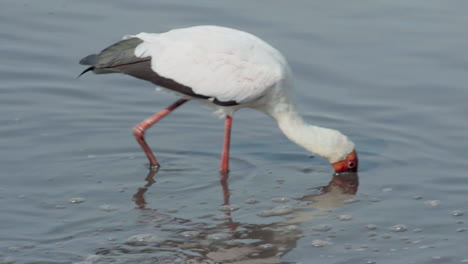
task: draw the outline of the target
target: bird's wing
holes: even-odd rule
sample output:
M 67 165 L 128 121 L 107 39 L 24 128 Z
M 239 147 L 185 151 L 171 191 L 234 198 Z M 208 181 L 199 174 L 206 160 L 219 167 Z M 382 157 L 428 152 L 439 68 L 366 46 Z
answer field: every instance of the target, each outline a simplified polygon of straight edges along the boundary
M 269 45 L 256 37 L 247 33 L 231 29 L 210 26 L 195 27 L 175 30 L 160 34 L 141 33 L 134 36 L 127 36 L 127 38 L 138 38 L 144 41 L 135 48 L 135 55 L 140 58 L 151 57 L 151 69 L 159 75 L 191 88 L 195 94 L 223 101 L 234 101 L 238 103 L 246 103 L 261 97 L 270 88 L 283 78 L 285 63 L 284 59 L 280 53 Z

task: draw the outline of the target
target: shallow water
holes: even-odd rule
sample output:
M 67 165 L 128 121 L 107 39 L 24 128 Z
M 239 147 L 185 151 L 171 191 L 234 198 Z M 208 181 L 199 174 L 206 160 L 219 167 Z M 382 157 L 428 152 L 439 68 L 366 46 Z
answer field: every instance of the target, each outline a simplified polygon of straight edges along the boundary
M 0 209 L 0 262 L 9 263 L 262 263 L 467 263 L 467 168 L 466 155 L 468 60 L 466 1 L 454 1 L 441 5 L 439 1 L 356 1 L 340 4 L 329 1 L 233 1 L 178 1 L 115 1 L 111 2 L 56 0 L 32 1 L 4 1 L 0 13 L 0 54 L 3 60 L 0 66 Z M 260 36 L 283 52 L 294 70 L 299 104 L 306 118 L 316 124 L 341 130 L 356 142 L 360 156 L 359 188 L 356 195 L 343 194 L 342 184 L 352 193 L 358 179 L 353 174 L 344 179 L 332 179 L 330 166 L 321 158 L 313 157 L 286 139 L 269 118 L 250 110 L 239 111 L 234 118 L 231 172 L 227 183 L 219 181 L 218 167 L 224 123 L 212 115 L 209 109 L 194 102 L 183 106 L 147 133 L 147 139 L 164 167 L 155 175 L 147 175 L 146 159 L 131 134 L 132 125 L 176 100 L 172 95 L 155 92 L 151 84 L 125 76 L 88 74 L 77 80 L 76 76 L 83 70 L 77 60 L 118 40 L 126 34 L 164 31 L 173 28 L 200 24 L 216 24 L 242 29 Z

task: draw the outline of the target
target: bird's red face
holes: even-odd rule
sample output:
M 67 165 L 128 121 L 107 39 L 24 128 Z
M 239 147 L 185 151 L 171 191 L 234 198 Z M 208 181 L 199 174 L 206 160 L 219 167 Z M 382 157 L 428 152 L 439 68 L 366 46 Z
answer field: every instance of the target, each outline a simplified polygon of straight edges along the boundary
M 358 157 L 356 151 L 353 151 L 343 160 L 332 164 L 335 170 L 335 173 L 352 172 L 357 172 L 358 170 Z

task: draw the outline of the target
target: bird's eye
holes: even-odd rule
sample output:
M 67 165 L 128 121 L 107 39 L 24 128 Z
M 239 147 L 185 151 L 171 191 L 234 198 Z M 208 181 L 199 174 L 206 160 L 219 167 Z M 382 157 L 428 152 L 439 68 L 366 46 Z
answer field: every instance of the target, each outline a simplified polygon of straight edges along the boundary
M 351 168 L 355 168 L 356 164 L 355 162 L 351 161 L 348 163 L 348 168 L 353 169 Z

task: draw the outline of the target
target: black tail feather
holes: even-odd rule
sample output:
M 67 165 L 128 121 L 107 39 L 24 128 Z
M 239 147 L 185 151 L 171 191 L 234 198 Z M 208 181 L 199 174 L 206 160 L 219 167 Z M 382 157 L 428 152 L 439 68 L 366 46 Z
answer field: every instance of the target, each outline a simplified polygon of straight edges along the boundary
M 87 72 L 89 71 L 93 71 L 95 67 L 93 66 L 90 67 L 84 70 L 81 74 L 77 76 L 77 79 Z

